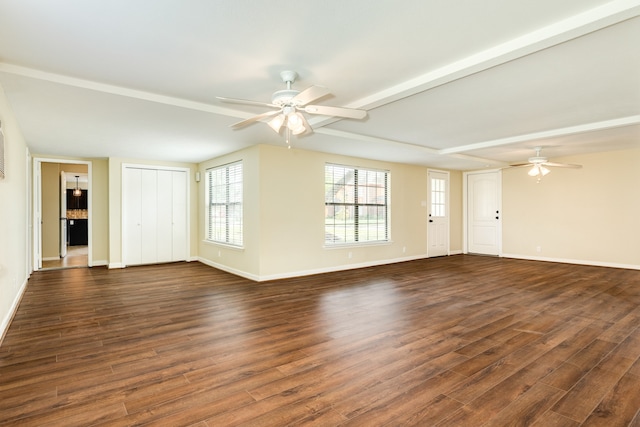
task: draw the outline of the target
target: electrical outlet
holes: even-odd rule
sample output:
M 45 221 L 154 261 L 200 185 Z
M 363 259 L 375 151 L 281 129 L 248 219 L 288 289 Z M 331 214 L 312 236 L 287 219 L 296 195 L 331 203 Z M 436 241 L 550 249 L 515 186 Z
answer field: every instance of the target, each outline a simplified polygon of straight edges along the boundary
M 348 253 L 348 258 L 351 259 L 352 257 L 352 253 L 350 250 Z
M 541 246 L 536 246 L 536 252 L 541 252 Z

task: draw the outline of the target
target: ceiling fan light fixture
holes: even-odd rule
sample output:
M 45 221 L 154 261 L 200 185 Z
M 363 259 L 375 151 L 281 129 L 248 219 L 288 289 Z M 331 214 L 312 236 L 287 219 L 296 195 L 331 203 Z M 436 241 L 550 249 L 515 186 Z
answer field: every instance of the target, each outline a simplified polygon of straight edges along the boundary
M 301 125 L 294 129 L 292 129 L 292 134 L 294 135 L 298 135 L 303 133 L 307 130 L 306 129 L 304 125 Z
M 286 117 L 283 114 L 279 114 L 267 123 L 276 133 L 279 133 L 281 128 L 284 123 Z
M 528 174 L 529 176 L 534 177 L 540 174 L 539 165 L 535 165 L 529 170 Z
M 540 166 L 539 169 L 542 176 L 546 176 L 550 171 L 549 169 L 543 166 Z
M 293 112 L 287 115 L 287 127 L 291 131 L 293 135 L 298 135 L 305 132 L 307 130 L 305 124 L 305 120 L 300 112 Z
M 287 115 L 287 126 L 293 131 L 301 126 L 304 126 L 304 121 L 300 113 L 296 112 L 293 112 Z

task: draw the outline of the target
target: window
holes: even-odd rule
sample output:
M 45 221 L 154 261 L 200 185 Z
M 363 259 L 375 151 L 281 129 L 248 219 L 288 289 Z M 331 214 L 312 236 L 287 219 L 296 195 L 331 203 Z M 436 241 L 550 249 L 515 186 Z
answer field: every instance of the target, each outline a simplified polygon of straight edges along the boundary
M 437 178 L 431 178 L 431 216 L 436 217 L 446 217 L 446 194 L 445 179 Z
M 206 239 L 213 241 L 238 246 L 243 246 L 243 168 L 242 161 L 206 170 L 208 218 L 207 233 Z
M 372 170 L 330 164 L 325 164 L 325 244 L 329 245 L 388 241 L 388 189 L 389 175 L 388 171 Z

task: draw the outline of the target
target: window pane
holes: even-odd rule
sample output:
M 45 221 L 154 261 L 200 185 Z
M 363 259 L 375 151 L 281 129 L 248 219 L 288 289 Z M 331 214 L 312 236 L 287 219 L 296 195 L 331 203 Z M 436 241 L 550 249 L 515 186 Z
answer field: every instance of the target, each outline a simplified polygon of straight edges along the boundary
M 242 181 L 243 177 L 242 163 L 240 162 L 207 170 L 207 181 L 208 212 L 207 239 L 218 242 L 241 246 L 243 242 L 243 185 Z
M 388 240 L 388 221 L 387 217 L 388 207 L 388 172 L 353 168 L 345 166 L 326 164 L 325 169 L 325 244 L 332 244 L 367 242 Z
M 445 179 L 431 178 L 431 217 L 443 217 L 446 215 L 445 194 L 446 189 L 445 186 Z

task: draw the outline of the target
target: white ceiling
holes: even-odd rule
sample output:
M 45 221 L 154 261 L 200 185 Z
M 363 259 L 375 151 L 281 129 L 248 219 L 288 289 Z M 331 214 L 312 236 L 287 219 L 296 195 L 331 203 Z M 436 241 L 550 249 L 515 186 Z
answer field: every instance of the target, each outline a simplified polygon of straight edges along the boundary
M 361 121 L 312 117 L 315 133 L 293 140 L 293 147 L 451 169 L 474 169 L 524 160 L 534 154 L 532 147 L 543 146 L 548 157 L 640 147 L 640 0 L 518 0 L 464 0 L 448 1 L 426 0 L 296 0 L 156 0 L 149 2 L 138 0 L 0 0 L 0 82 L 33 154 L 91 157 L 122 157 L 199 162 L 258 143 L 284 145 L 284 139 L 261 122 L 236 131 L 228 126 L 267 109 L 221 102 L 214 97 L 221 96 L 269 102 L 272 92 L 285 88 L 278 74 L 289 68 L 301 75 L 293 87 L 301 90 L 314 84 L 328 87 L 334 95 L 317 103 L 367 109 L 368 117 Z

